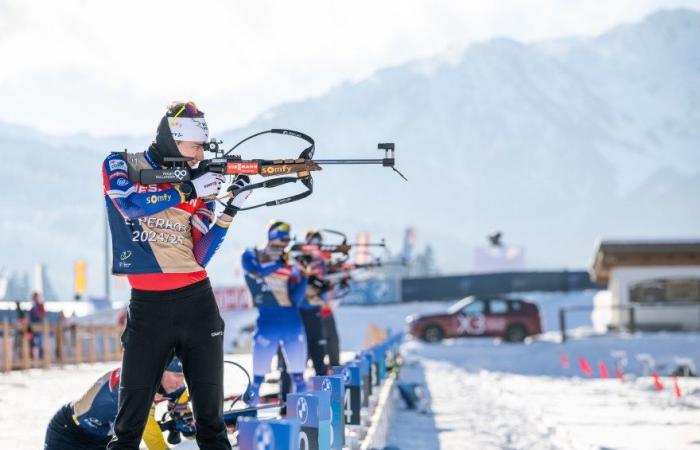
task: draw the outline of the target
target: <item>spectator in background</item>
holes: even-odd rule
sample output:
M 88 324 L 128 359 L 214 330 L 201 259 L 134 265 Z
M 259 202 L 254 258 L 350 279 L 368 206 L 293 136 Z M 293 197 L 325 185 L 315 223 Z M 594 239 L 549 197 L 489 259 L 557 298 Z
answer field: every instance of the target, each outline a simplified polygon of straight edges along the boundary
M 37 325 L 41 326 L 42 325 L 47 314 L 39 292 L 34 292 L 32 295 L 32 300 L 33 304 L 29 314 L 29 321 L 32 328 L 31 353 L 33 358 L 43 359 L 44 355 L 43 344 L 44 332 L 36 332 Z M 35 348 L 39 348 L 37 354 L 35 354 Z
M 27 339 L 30 343 L 33 335 L 29 324 L 29 320 L 25 311 L 22 310 L 20 302 L 16 302 L 16 315 L 15 330 L 14 353 L 16 355 L 21 359 L 22 351 L 22 345 L 23 339 Z

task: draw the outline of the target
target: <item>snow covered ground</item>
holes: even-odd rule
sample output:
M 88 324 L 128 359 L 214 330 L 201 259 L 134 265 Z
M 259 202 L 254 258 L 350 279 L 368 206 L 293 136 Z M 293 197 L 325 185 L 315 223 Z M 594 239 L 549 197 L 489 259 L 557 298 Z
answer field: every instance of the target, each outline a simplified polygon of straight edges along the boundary
M 64 404 L 77 399 L 102 375 L 118 366 L 118 363 L 99 363 L 67 366 L 63 368 L 37 369 L 0 375 L 0 450 L 34 450 L 42 448 L 47 424 L 56 411 Z M 225 380 L 225 393 L 240 393 L 245 387 L 245 379 L 238 369 L 231 365 L 226 365 Z M 235 361 L 250 369 L 252 363 L 250 355 L 230 355 L 225 358 Z M 184 450 L 197 447 L 184 442 L 176 448 Z
M 683 396 L 676 400 L 671 377 L 661 377 L 665 390 L 657 392 L 650 376 L 639 376 L 644 370 L 634 358 L 637 353 L 650 353 L 660 362 L 671 363 L 676 355 L 692 358 L 697 366 L 700 361 L 700 334 L 661 334 L 620 337 L 581 337 L 562 345 L 546 339 L 523 345 L 503 344 L 491 339 L 448 341 L 443 344 L 427 344 L 411 341 L 403 346 L 407 363 L 401 374 L 401 381 L 423 383 L 428 389 L 432 411 L 425 414 L 407 410 L 401 405 L 393 418 L 389 443 L 403 450 L 416 449 L 545 449 L 674 450 L 700 448 L 700 379 L 683 377 L 679 381 Z M 579 356 L 587 357 L 595 370 L 598 361 L 604 361 L 611 368 L 613 350 L 625 350 L 630 358 L 625 383 L 615 379 L 601 379 L 597 373 L 589 379 L 582 374 L 577 363 Z M 571 364 L 568 369 L 561 366 L 561 354 L 567 354 Z M 667 364 L 662 373 L 672 368 Z
M 525 344 L 508 344 L 492 339 L 449 340 L 441 344 L 426 344 L 410 340 L 403 345 L 406 363 L 400 380 L 425 383 L 432 401 L 429 415 L 405 410 L 399 402 L 391 426 L 389 443 L 403 450 L 462 449 L 589 449 L 643 450 L 700 448 L 700 379 L 680 378 L 683 397 L 677 401 L 671 388 L 673 380 L 662 376 L 665 391 L 655 392 L 650 376 L 643 376 L 646 367 L 635 357 L 643 352 L 653 356 L 662 375 L 673 370 L 676 356 L 690 358 L 700 367 L 700 333 L 661 333 L 599 336 L 590 332 L 590 319 L 586 313 L 568 321 L 578 327 L 565 344 L 559 344 L 555 318 L 558 308 L 565 305 L 590 304 L 591 293 L 527 294 L 522 296 L 539 303 L 547 333 Z M 118 364 L 99 364 L 0 374 L 0 449 L 41 449 L 45 428 L 50 418 L 61 405 L 78 397 L 102 374 Z M 411 303 L 398 305 L 367 307 L 354 306 L 342 307 L 336 313 L 343 350 L 360 349 L 369 323 L 399 331 L 408 314 L 444 310 L 450 303 Z M 597 363 L 604 360 L 613 377 L 612 351 L 624 351 L 628 359 L 626 382 L 598 378 Z M 226 393 L 237 393 L 244 388 L 244 379 L 234 366 L 226 366 Z M 227 332 L 250 324 L 255 315 L 249 312 L 227 318 Z M 584 356 L 596 372 L 590 379 L 578 369 L 578 358 Z M 250 354 L 242 353 L 226 357 L 249 367 L 251 363 Z M 197 448 L 192 442 L 185 442 L 176 448 L 183 450 Z M 561 367 L 562 354 L 568 357 L 570 368 Z

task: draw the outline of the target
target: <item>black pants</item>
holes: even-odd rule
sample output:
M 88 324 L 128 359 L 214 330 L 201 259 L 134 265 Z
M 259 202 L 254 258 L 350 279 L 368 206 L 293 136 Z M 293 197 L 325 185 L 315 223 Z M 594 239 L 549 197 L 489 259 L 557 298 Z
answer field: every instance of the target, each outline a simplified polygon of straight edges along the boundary
M 44 450 L 104 450 L 109 441 L 109 437 L 101 438 L 93 435 L 77 426 L 72 419 L 73 409 L 69 404 L 63 406 L 54 416 L 51 420 L 48 426 L 45 437 Z
M 327 353 L 329 357 L 329 367 L 340 366 L 340 349 L 339 340 L 336 323 L 332 312 L 330 315 L 322 317 L 323 328 L 326 339 L 326 343 Z
M 138 450 L 150 407 L 165 368 L 174 353 L 181 359 L 185 378 L 189 390 L 197 426 L 196 439 L 200 449 L 207 450 L 231 449 L 223 417 L 223 335 L 224 327 L 208 278 L 193 285 L 171 291 L 146 291 L 132 290 L 131 300 L 128 307 L 126 328 L 122 336 L 123 352 L 118 411 L 114 426 L 115 435 L 107 449 Z
M 308 356 L 312 361 L 316 375 L 327 375 L 327 368 L 324 361 L 326 353 L 326 339 L 320 314 L 320 308 L 313 308 L 311 309 L 300 309 L 300 313 L 304 326 L 307 339 Z

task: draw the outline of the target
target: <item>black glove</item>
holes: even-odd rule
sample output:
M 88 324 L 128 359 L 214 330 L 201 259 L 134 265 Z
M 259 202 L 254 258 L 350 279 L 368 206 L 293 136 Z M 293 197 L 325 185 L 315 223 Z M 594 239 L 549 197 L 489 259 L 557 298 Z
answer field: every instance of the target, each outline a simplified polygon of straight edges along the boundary
M 301 264 L 306 266 L 312 263 L 313 261 L 313 256 L 309 254 L 301 254 L 296 257 L 296 258 Z
M 308 283 L 315 288 L 320 292 L 323 293 L 329 290 L 330 286 L 330 282 L 329 282 L 318 277 L 314 275 L 313 275 L 309 277 Z
M 285 251 L 283 251 L 280 256 L 279 260 L 282 264 L 286 266 L 289 265 L 289 253 Z

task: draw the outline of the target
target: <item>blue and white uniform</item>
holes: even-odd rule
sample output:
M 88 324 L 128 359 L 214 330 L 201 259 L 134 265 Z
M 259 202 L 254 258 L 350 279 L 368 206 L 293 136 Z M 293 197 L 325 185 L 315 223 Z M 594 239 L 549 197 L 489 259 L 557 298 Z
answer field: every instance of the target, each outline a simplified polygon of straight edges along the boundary
M 251 388 L 247 394 L 249 403 L 257 403 L 259 388 L 265 374 L 269 372 L 272 359 L 280 347 L 289 372 L 292 376 L 298 392 L 304 389 L 303 372 L 306 366 L 307 354 L 306 336 L 298 308 L 304 300 L 308 280 L 297 267 L 290 266 L 278 259 L 270 262 L 262 262 L 264 251 L 256 249 L 247 249 L 242 256 L 242 265 L 245 272 L 245 279 L 259 314 L 256 323 L 256 329 L 253 339 L 253 366 L 254 378 Z

